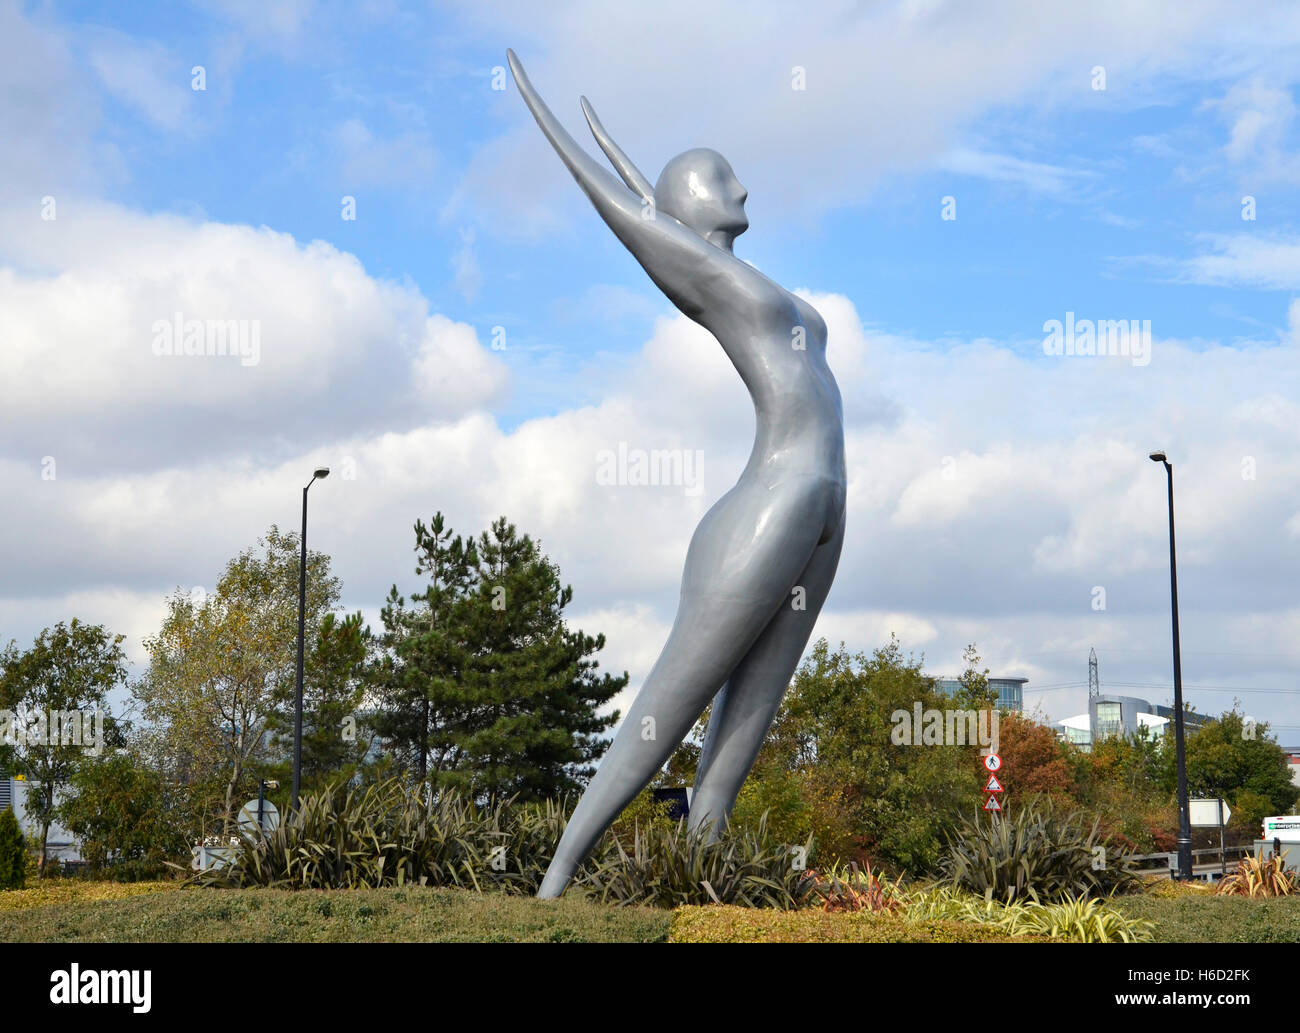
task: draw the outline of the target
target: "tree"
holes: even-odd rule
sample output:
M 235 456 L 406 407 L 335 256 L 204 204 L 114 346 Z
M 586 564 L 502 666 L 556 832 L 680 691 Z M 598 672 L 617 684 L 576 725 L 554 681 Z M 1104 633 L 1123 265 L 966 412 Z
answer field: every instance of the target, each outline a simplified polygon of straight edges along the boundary
M 186 794 L 160 774 L 142 765 L 125 750 L 114 750 L 97 761 L 83 766 L 72 776 L 69 796 L 59 811 L 64 824 L 82 843 L 83 856 L 93 869 L 102 870 L 112 861 L 122 866 L 120 872 L 131 877 L 155 876 L 165 871 L 166 861 L 179 862 L 188 852 L 188 827 L 193 817 L 187 811 Z
M 39 633 L 31 648 L 21 652 L 13 641 L 0 656 L 0 708 L 24 713 L 32 723 L 26 724 L 13 766 L 28 780 L 27 813 L 40 829 L 40 870 L 43 878 L 48 857 L 48 834 L 59 805 L 59 792 L 75 772 L 102 744 L 84 742 L 87 712 L 99 711 L 93 727 L 104 729 L 104 705 L 108 690 L 125 683 L 127 675 L 121 635 L 113 635 L 100 625 L 87 625 L 74 618 L 70 624 L 60 623 Z M 68 730 L 65 715 L 73 715 L 74 737 L 64 733 Z
M 936 866 L 945 836 L 957 815 L 979 806 L 978 745 L 925 745 L 918 736 L 903 744 L 893 741 L 899 712 L 953 709 L 953 703 L 921 670 L 921 662 L 906 656 L 893 636 L 888 644 L 869 655 L 848 653 L 842 646 L 833 653 L 825 640 L 819 640 L 799 667 L 749 781 L 796 777 L 805 803 L 804 836 L 810 831 L 817 836 L 819 856 L 866 856 L 919 874 Z M 741 797 L 759 792 L 747 782 Z M 784 800 L 784 791 L 767 794 L 772 800 Z
M 369 678 L 380 704 L 374 719 L 375 729 L 402 766 L 422 782 L 428 777 L 431 758 L 435 773 L 459 760 L 452 734 L 457 720 L 464 716 L 457 712 L 455 694 L 467 646 L 466 613 L 478 563 L 472 540 L 466 541 L 446 528 L 444 516 L 438 511 L 427 526 L 418 518 L 415 524 L 416 574 L 430 577 L 426 588 L 412 597 L 410 610 L 394 584 L 380 613 L 384 629 L 381 638 L 382 651 L 369 669 Z M 437 709 L 443 700 L 452 704 L 445 714 Z
M 274 524 L 256 549 L 245 550 L 227 564 L 213 594 L 197 599 L 178 590 L 168 601 L 168 610 L 159 634 L 145 640 L 150 662 L 146 673 L 133 689 L 146 718 L 156 726 L 156 752 L 168 758 L 172 776 L 201 790 L 214 785 L 221 787 L 214 811 L 226 832 L 232 832 L 238 792 L 252 768 L 275 760 L 274 733 L 286 730 L 296 677 L 296 649 L 300 547 L 296 533 L 282 534 Z M 341 589 L 324 553 L 308 552 L 305 634 L 317 640 L 326 614 L 337 605 Z
M 12 809 L 7 807 L 0 811 L 0 890 L 23 889 L 25 882 L 26 856 L 26 845 L 20 825 Z
M 604 646 L 604 638 L 567 627 L 562 612 L 572 599 L 572 589 L 560 583 L 558 568 L 543 555 L 538 544 L 501 517 L 476 541 L 452 534 L 440 512 L 427 524 L 416 522 L 417 574 L 428 574 L 430 583 L 407 604 L 394 586 L 383 609 L 383 652 L 370 669 L 381 707 L 375 725 L 384 740 L 404 757 L 416 778 L 481 797 L 517 794 L 528 800 L 552 797 L 577 789 L 608 745 L 602 734 L 618 717 L 598 713 L 626 684 L 628 678 L 600 674 L 594 657 Z
M 1185 742 L 1187 779 L 1190 795 L 1223 796 L 1236 811 L 1241 794 L 1246 792 L 1269 801 L 1273 814 L 1287 814 L 1300 796 L 1300 791 L 1291 781 L 1288 759 L 1274 738 L 1270 738 L 1268 723 L 1248 725 L 1241 711 L 1235 707 L 1190 733 Z M 1167 790 L 1172 792 L 1175 782 L 1173 751 L 1168 749 L 1162 773 Z M 1258 803 L 1243 799 L 1242 810 L 1258 809 Z
M 599 673 L 594 655 L 605 647 L 604 635 L 590 636 L 565 624 L 562 613 L 573 597 L 572 588 L 562 584 L 558 567 L 543 555 L 539 545 L 501 517 L 477 539 L 477 589 L 471 596 L 468 654 L 457 691 L 475 713 L 455 736 L 463 763 L 443 781 L 486 796 L 518 795 L 532 801 L 576 791 L 595 772 L 594 764 L 609 746 L 602 733 L 617 721 L 618 712 L 602 715 L 599 711 L 625 687 L 629 678 Z
M 1076 788 L 1066 752 L 1070 748 L 1059 740 L 1049 727 L 1023 715 L 1008 713 L 1001 718 L 999 752 L 1004 764 L 998 775 L 1008 794 L 1015 793 L 1020 800 L 1041 793 L 1051 794 L 1058 802 L 1074 802 Z
M 319 790 L 332 783 L 350 781 L 361 767 L 372 739 L 360 709 L 366 688 L 363 678 L 372 640 L 370 629 L 363 624 L 361 612 L 356 612 L 338 620 L 333 613 L 323 616 L 318 634 L 304 665 L 304 726 L 302 748 L 302 779 L 304 788 Z
M 963 651 L 964 672 L 958 677 L 959 687 L 953 698 L 955 707 L 979 709 L 996 707 L 998 700 L 997 691 L 990 688 L 988 680 L 989 669 L 979 670 L 981 659 L 975 644 L 968 644 Z

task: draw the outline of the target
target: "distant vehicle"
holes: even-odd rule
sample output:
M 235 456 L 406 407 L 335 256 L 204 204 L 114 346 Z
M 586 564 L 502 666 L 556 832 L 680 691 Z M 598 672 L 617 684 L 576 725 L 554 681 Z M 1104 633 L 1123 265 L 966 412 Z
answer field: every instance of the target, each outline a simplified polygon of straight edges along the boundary
M 1300 843 L 1300 815 L 1284 815 L 1264 818 L 1262 839 L 1269 842 L 1276 839 L 1284 843 Z

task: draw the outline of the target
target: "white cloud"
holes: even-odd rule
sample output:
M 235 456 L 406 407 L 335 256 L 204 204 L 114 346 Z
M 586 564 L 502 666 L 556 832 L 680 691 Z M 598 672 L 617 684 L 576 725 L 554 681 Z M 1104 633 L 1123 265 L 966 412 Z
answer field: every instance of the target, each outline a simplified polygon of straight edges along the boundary
M 1036 192 L 1055 195 L 1075 186 L 1085 173 L 1044 163 L 1028 161 L 1010 156 L 965 148 L 956 148 L 938 160 L 937 167 L 950 172 L 998 181 L 1019 183 Z
M 1275 346 L 1197 349 L 1157 339 L 1150 367 L 1085 358 L 1048 359 L 985 342 L 945 349 L 863 330 L 850 299 L 810 293 L 829 323 L 831 360 L 847 400 L 850 537 L 819 634 L 870 650 L 894 631 L 936 671 L 957 671 L 964 643 L 977 641 L 993 671 L 1059 683 L 1093 642 L 1105 653 L 1113 678 L 1156 683 L 1166 668 L 1167 594 L 1163 476 L 1145 457 L 1155 442 L 1169 448 L 1177 469 L 1183 620 L 1190 681 L 1238 684 L 1272 669 L 1266 657 L 1191 656 L 1192 650 L 1285 652 L 1296 624 L 1290 613 L 1300 556 L 1291 546 L 1300 476 L 1300 431 L 1287 400 L 1300 396 L 1300 374 L 1289 350 Z M 8 611 L 38 626 L 71 615 L 89 586 L 159 600 L 175 585 L 211 584 L 227 559 L 273 522 L 296 527 L 298 490 L 312 464 L 326 463 L 339 473 L 312 491 L 311 542 L 331 554 L 346 587 L 345 604 L 372 612 L 392 582 L 411 590 L 411 523 L 439 508 L 458 532 L 475 533 L 503 513 L 537 538 L 575 588 L 575 622 L 610 636 L 602 664 L 641 683 L 673 617 L 685 547 L 703 512 L 738 476 L 752 441 L 750 402 L 717 345 L 683 317 L 660 319 L 639 355 L 615 376 L 600 402 L 504 429 L 478 407 L 423 426 L 343 429 L 342 411 L 309 444 L 274 455 L 238 450 L 176 465 L 146 454 L 140 471 L 60 467 L 57 481 L 42 482 L 36 456 L 10 456 L 0 472 L 12 495 L 5 562 Z M 605 486 L 596 481 L 597 453 L 622 441 L 631 447 L 699 449 L 704 453 L 704 493 L 693 497 L 678 487 Z M 443 392 L 437 375 L 446 354 L 477 355 L 473 331 L 434 314 L 413 332 L 424 348 L 412 367 L 418 391 Z M 320 390 L 353 373 L 346 365 L 324 362 Z M 1106 588 L 1107 610 L 1092 609 L 1094 586 Z M 147 623 L 148 607 L 131 605 L 133 627 Z M 956 457 L 954 479 L 942 478 L 944 456 Z M 1243 478 L 1243 456 L 1254 457 L 1255 480 Z M 1058 717 L 1078 701 L 1051 699 Z M 380 291 L 358 279 L 353 294 Z
M 1222 99 L 1208 104 L 1217 110 L 1230 129 L 1229 138 L 1224 148 L 1225 155 L 1232 163 L 1248 165 L 1254 180 L 1288 179 L 1293 181 L 1300 166 L 1300 156 L 1287 153 L 1291 128 L 1295 120 L 1296 106 L 1290 90 L 1284 86 L 1269 83 L 1259 76 L 1253 76 L 1230 87 Z
M 138 214 L 115 206 L 85 202 L 47 223 L 34 212 L 6 212 L 0 231 L 24 249 L 17 268 L 0 268 L 0 401 L 9 435 L 30 453 L 89 458 L 110 466 L 196 461 L 206 456 L 283 451 L 288 440 L 316 437 L 324 413 L 334 434 L 365 426 L 387 429 L 462 414 L 496 399 L 505 386 L 505 366 L 479 343 L 474 328 L 429 316 L 425 299 L 414 288 L 371 278 L 356 258 L 320 241 L 303 244 L 269 229 Z M 237 354 L 178 354 L 194 320 L 216 350 L 238 330 L 243 350 Z M 116 439 L 121 453 L 98 456 L 99 442 Z
M 1199 238 L 1206 247 L 1201 253 L 1174 265 L 1177 279 L 1184 282 L 1221 286 L 1239 285 L 1278 290 L 1292 290 L 1300 288 L 1300 240 L 1276 234 L 1243 232 L 1232 234 L 1206 234 Z

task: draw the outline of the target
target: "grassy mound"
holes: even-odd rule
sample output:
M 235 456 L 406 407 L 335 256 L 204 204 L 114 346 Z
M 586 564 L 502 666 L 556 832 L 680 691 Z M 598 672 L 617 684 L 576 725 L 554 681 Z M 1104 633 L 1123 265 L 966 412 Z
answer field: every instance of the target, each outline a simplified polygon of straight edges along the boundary
M 0 942 L 663 942 L 667 937 L 671 913 L 646 908 L 614 908 L 576 900 L 540 901 L 530 898 L 452 889 L 407 888 L 322 891 L 175 889 L 173 884 L 128 898 L 0 911 Z

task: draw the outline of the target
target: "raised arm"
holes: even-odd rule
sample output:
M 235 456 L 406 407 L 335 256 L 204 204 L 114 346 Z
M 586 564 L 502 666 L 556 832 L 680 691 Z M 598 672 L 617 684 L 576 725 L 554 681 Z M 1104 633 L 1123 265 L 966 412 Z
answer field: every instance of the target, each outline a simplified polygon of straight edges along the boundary
M 604 131 L 588 104 L 583 106 L 598 142 L 637 193 L 633 193 L 592 157 L 566 131 L 534 89 L 513 51 L 507 50 L 508 60 L 521 94 L 542 131 L 603 219 L 663 292 L 681 311 L 710 329 L 732 322 L 731 313 L 764 287 L 777 288 L 756 271 L 675 218 L 653 208 L 653 192 L 648 182 Z
M 521 95 L 542 131 L 570 172 L 607 222 L 617 212 L 639 216 L 641 201 L 581 147 L 560 123 L 533 87 L 520 63 L 512 50 L 507 50 L 507 57 Z
M 644 201 L 653 202 L 654 196 L 653 186 L 608 134 L 587 99 L 583 96 L 580 101 L 583 111 L 593 135 L 604 152 L 627 185 L 637 193 Z

